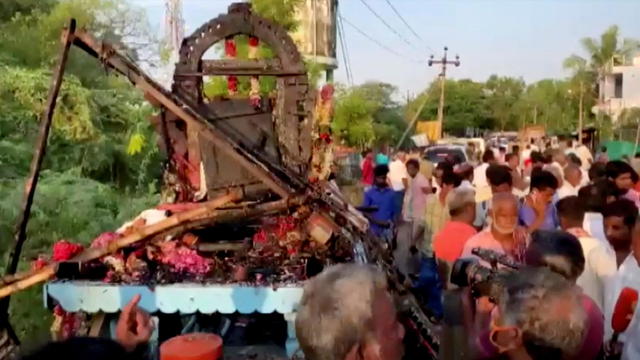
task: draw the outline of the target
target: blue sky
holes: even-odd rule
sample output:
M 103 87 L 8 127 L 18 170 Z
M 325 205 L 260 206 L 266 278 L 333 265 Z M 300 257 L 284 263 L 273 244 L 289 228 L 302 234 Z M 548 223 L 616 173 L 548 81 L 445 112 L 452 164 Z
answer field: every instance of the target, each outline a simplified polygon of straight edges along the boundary
M 492 74 L 521 77 L 530 82 L 545 78 L 567 76 L 562 66 L 563 59 L 573 53 L 581 54 L 580 39 L 587 36 L 596 37 L 612 24 L 619 26 L 624 37 L 640 38 L 640 0 L 389 0 L 425 42 L 418 40 L 393 12 L 384 0 L 364 0 L 393 27 L 415 46 L 411 48 L 391 32 L 358 0 L 340 0 L 340 11 L 343 17 L 388 47 L 405 56 L 401 58 L 382 49 L 345 24 L 346 39 L 355 84 L 371 80 L 380 80 L 397 86 L 400 94 L 420 92 L 436 75 L 439 69 L 427 67 L 426 60 L 434 49 L 436 57 L 441 56 L 443 45 L 449 46 L 451 55 L 460 54 L 462 65 L 458 68 L 452 68 L 448 73 L 451 77 L 484 80 Z M 231 0 L 183 0 L 183 13 L 187 28 L 187 34 L 209 19 L 225 11 Z M 161 33 L 164 13 L 164 0 L 128 0 L 134 4 L 146 9 L 150 24 Z M 336 73 L 336 81 L 346 82 L 346 72 L 339 52 L 340 66 Z

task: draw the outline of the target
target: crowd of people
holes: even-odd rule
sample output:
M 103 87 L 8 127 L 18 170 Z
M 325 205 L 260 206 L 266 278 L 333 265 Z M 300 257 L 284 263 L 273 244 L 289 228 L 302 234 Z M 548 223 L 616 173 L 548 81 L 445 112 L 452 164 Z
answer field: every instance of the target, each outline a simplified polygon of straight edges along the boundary
M 527 145 L 522 151 L 514 145 L 510 152 L 489 150 L 468 157 L 473 163 L 457 163 L 447 160 L 431 165 L 416 152 L 409 154 L 398 152 L 392 158 L 367 153 L 362 164 L 362 182 L 365 189 L 361 211 L 369 218 L 372 232 L 392 249 L 398 269 L 407 274 L 424 301 L 425 309 L 436 324 L 443 316 L 443 291 L 457 287 L 449 280 L 453 265 L 461 259 L 470 258 L 487 267 L 497 267 L 476 256 L 478 248 L 493 251 L 522 265 L 518 270 L 496 272 L 501 285 L 496 296 L 473 296 L 469 345 L 475 358 L 544 359 L 640 359 L 640 315 L 632 313 L 629 327 L 621 334 L 614 332 L 611 326 L 616 301 L 624 288 L 640 289 L 640 182 L 634 166 L 624 161 L 609 161 L 604 151 L 593 158 L 586 147 L 568 145 L 564 148 L 537 149 Z M 399 321 L 385 275 L 373 265 L 343 264 L 330 267 L 307 282 L 296 318 L 296 335 L 307 360 L 400 360 L 403 356 L 405 330 Z M 142 358 L 136 350 L 148 340 L 153 328 L 148 315 L 137 308 L 137 296 L 124 310 L 116 328 L 116 342 L 97 339 L 75 339 L 60 343 L 51 343 L 26 358 L 34 360 L 64 354 L 64 358 Z
M 371 171 L 363 173 L 365 215 L 371 220 L 374 232 L 393 246 L 398 269 L 416 278 L 414 286 L 425 295 L 427 309 L 435 321 L 443 316 L 442 291 L 456 286 L 449 281 L 452 265 L 460 258 L 475 258 L 473 248 L 487 249 L 509 257 L 525 267 L 506 280 L 518 293 L 507 289 L 503 297 L 493 303 L 481 298 L 476 300 L 477 350 L 480 358 L 490 358 L 500 353 L 514 359 L 562 358 L 595 359 L 604 356 L 620 356 L 624 359 L 640 359 L 640 315 L 634 316 L 629 328 L 613 342 L 611 322 L 616 301 L 623 287 L 640 289 L 640 224 L 638 220 L 640 182 L 632 161 L 608 160 L 605 148 L 594 157 L 586 146 L 573 144 L 570 140 L 558 147 L 540 148 L 530 144 L 521 151 L 518 145 L 512 145 L 510 151 L 490 149 L 479 155 L 472 147 L 468 163 L 457 163 L 452 159 L 445 159 L 437 164 L 428 164 L 416 153 L 397 152 L 387 164 L 376 163 L 377 156 L 368 155 L 362 165 Z M 479 262 L 488 267 L 492 266 L 478 257 Z

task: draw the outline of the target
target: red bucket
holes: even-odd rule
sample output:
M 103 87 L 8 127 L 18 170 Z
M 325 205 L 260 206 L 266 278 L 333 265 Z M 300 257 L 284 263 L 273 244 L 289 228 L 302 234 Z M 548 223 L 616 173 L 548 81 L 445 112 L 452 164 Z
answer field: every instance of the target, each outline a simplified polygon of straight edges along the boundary
M 164 342 L 160 347 L 160 360 L 217 360 L 222 358 L 223 344 L 222 339 L 218 336 L 213 334 L 197 333 L 191 333 L 174 337 Z

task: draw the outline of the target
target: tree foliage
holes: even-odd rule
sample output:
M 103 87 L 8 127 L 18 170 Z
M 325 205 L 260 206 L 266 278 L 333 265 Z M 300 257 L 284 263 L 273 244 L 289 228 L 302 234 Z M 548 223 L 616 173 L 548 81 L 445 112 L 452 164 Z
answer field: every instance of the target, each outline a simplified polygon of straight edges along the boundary
M 159 198 L 158 189 L 163 157 L 156 145 L 156 136 L 148 121 L 153 111 L 138 92 L 122 80 L 108 74 L 97 60 L 73 48 L 71 53 L 56 108 L 41 177 L 36 193 L 20 268 L 28 269 L 30 259 L 42 252 L 48 253 L 53 242 L 62 238 L 87 243 L 102 231 L 111 230 L 140 211 L 156 204 Z M 0 9 L 0 148 L 0 235 L 3 264 L 12 245 L 13 230 L 20 206 L 24 185 L 38 132 L 39 118 L 43 110 L 51 80 L 51 71 L 60 48 L 60 33 L 70 17 L 77 18 L 79 28 L 85 28 L 100 37 L 118 43 L 126 39 L 129 45 L 124 49 L 130 57 L 139 61 L 150 55 L 149 50 L 154 44 L 139 10 L 127 6 L 124 0 L 3 0 Z M 29 334 L 28 339 L 45 333 L 50 323 L 48 311 L 42 307 L 40 289 L 35 288 L 15 296 L 11 306 L 12 323 L 22 335 Z
M 377 82 L 369 82 L 359 86 L 348 88 L 339 88 L 336 94 L 335 103 L 335 113 L 332 130 L 345 144 L 362 149 L 372 146 L 377 146 L 385 144 L 395 144 L 399 139 L 406 126 L 402 116 L 402 108 L 392 98 L 397 89 L 389 84 Z
M 493 120 L 490 115 L 484 84 L 467 79 L 459 80 L 454 80 L 448 79 L 445 84 L 446 100 L 444 110 L 444 131 L 451 134 L 460 135 L 464 135 L 466 127 L 476 127 L 485 129 L 493 127 Z M 409 114 L 414 114 L 426 96 L 427 102 L 418 118 L 425 121 L 436 120 L 440 93 L 440 80 L 434 80 L 427 89 L 427 90 L 407 105 Z

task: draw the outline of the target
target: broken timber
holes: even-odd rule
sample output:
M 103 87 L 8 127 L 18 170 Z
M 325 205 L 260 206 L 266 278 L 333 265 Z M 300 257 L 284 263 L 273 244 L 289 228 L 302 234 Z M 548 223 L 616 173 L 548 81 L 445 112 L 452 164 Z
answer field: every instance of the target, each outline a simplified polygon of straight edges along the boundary
M 433 359 L 437 350 L 428 344 L 438 345 L 427 317 L 405 283 L 398 274 L 389 255 L 389 250 L 380 245 L 367 231 L 367 222 L 340 196 L 338 191 L 325 183 L 309 184 L 300 170 L 287 165 L 305 158 L 300 146 L 301 156 L 294 159 L 291 152 L 287 153 L 288 160 L 278 163 L 268 160 L 266 156 L 233 138 L 226 130 L 217 125 L 215 113 L 202 108 L 185 92 L 170 93 L 144 73 L 132 62 L 107 43 L 97 41 L 86 32 L 78 31 L 73 38 L 73 44 L 100 60 L 109 68 L 124 76 L 143 92 L 150 102 L 185 122 L 189 132 L 195 133 L 213 143 L 219 151 L 244 169 L 283 199 L 242 209 L 218 209 L 190 218 L 186 215 L 201 208 L 185 212 L 165 223 L 169 219 L 142 229 L 143 233 L 136 233 L 118 240 L 117 244 L 104 249 L 89 249 L 71 261 L 88 261 L 117 250 L 117 246 L 124 246 L 190 226 L 199 226 L 223 220 L 231 220 L 285 209 L 293 205 L 309 201 L 322 203 L 336 218 L 342 218 L 341 231 L 349 234 L 354 244 L 364 244 L 364 260 L 374 262 L 386 272 L 390 288 L 404 307 L 403 311 L 415 325 L 416 331 Z M 0 288 L 0 298 L 48 279 L 55 275 L 57 264 L 53 264 L 35 273 L 23 274 L 12 279 L 13 283 Z M 239 71 L 248 74 L 269 72 L 286 76 L 297 76 L 299 71 L 290 72 L 270 61 L 229 64 L 229 70 L 215 70 L 232 73 Z M 292 112 L 274 111 L 275 118 L 285 116 L 298 116 Z M 205 70 L 210 71 L 212 66 L 221 69 L 225 63 L 205 63 Z M 289 97 L 280 94 L 276 101 L 292 101 Z M 176 72 L 177 77 L 195 75 L 191 73 Z M 299 136 L 311 136 L 310 132 Z
M 132 62 L 115 50 L 111 45 L 96 40 L 85 31 L 78 31 L 74 39 L 74 44 L 100 60 L 106 65 L 126 77 L 147 96 L 183 120 L 198 133 L 211 141 L 230 158 L 234 159 L 237 163 L 263 182 L 275 193 L 284 199 L 297 190 L 273 176 L 273 172 L 285 172 L 283 168 L 274 169 L 275 165 L 264 162 L 255 154 L 244 148 L 225 135 L 198 113 L 189 101 L 178 95 L 169 93 L 162 86 L 146 75 Z

